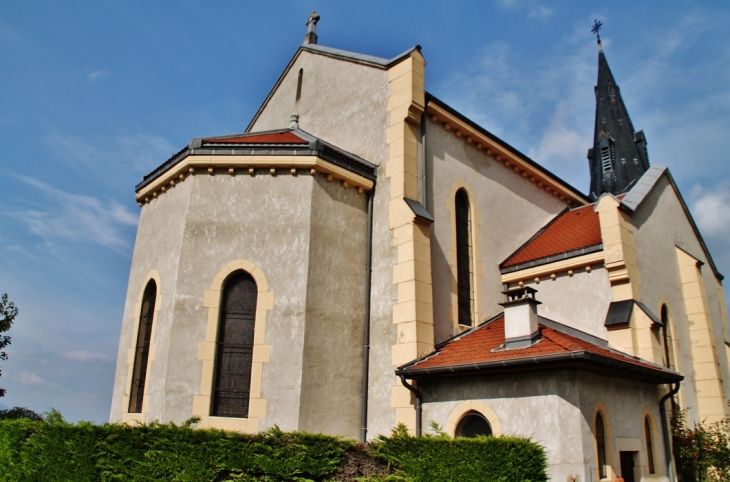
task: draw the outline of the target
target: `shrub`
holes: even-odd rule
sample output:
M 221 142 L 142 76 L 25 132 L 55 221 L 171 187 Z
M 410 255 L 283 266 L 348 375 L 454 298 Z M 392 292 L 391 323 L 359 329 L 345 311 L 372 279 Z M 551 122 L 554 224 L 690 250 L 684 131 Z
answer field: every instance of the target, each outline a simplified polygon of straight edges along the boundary
M 438 481 L 484 482 L 489 481 L 547 481 L 547 460 L 543 447 L 525 438 L 513 437 L 483 437 L 450 439 L 439 430 L 435 430 L 437 436 L 411 437 L 404 426 L 400 425 L 393 430 L 391 437 L 379 437 L 373 444 L 372 449 L 375 456 L 383 458 L 392 464 L 406 480 L 417 482 Z
M 683 482 L 718 481 L 730 481 L 730 417 L 711 424 L 697 423 L 690 429 L 686 420 L 686 410 L 680 410 L 672 417 L 672 425 L 673 447 L 678 475 Z

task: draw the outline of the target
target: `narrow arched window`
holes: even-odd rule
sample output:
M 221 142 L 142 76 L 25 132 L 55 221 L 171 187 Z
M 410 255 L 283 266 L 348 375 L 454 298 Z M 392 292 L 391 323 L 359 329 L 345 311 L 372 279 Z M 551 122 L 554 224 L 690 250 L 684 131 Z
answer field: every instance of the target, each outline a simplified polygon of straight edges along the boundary
M 469 200 L 466 192 L 462 188 L 455 194 L 456 240 L 457 272 L 458 324 L 465 326 L 473 326 L 473 307 L 472 284 L 473 266 L 472 239 L 472 225 Z
M 654 458 L 651 434 L 651 427 L 649 417 L 647 416 L 644 421 L 644 426 L 646 441 L 646 445 L 648 464 L 649 473 L 654 475 L 655 471 L 654 462 Z
M 303 68 L 300 68 L 298 74 L 297 82 L 296 97 L 296 101 L 299 101 L 301 97 L 303 78 Z
M 661 320 L 663 325 L 662 329 L 664 350 L 665 366 L 674 369 L 675 368 L 673 352 L 670 320 L 667 305 L 663 304 L 661 308 Z
M 482 435 L 489 436 L 493 434 L 490 424 L 484 416 L 477 412 L 470 412 L 461 419 L 458 424 L 455 431 L 455 436 L 460 437 L 474 437 Z
M 157 291 L 157 287 L 154 280 L 150 280 L 145 289 L 143 296 L 138 329 L 133 368 L 132 382 L 130 392 L 128 413 L 140 413 L 142 409 L 148 364 L 152 329 Z
M 598 463 L 599 478 L 606 478 L 606 458 L 605 435 L 603 419 L 600 413 L 596 414 L 595 427 Z
M 257 298 L 257 286 L 251 275 L 242 271 L 234 274 L 225 282 L 222 296 L 218 330 L 215 379 L 212 408 L 212 416 L 235 417 L 248 417 L 255 318 Z

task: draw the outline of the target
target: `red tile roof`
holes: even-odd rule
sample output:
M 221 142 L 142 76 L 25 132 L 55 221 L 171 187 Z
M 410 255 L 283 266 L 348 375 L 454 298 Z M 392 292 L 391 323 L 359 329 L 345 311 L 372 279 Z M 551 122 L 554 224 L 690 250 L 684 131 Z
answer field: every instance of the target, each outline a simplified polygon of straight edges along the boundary
M 273 132 L 257 134 L 241 135 L 225 138 L 203 139 L 202 145 L 211 144 L 289 144 L 304 145 L 309 144 L 307 140 L 303 139 L 290 131 L 283 131 L 281 132 Z
M 505 268 L 540 259 L 601 244 L 602 240 L 598 215 L 594 209 L 594 203 L 561 213 L 524 245 L 502 263 L 501 268 Z
M 504 365 L 499 362 L 525 360 L 536 363 L 540 362 L 540 357 L 546 357 L 545 362 L 549 361 L 551 355 L 588 353 L 595 356 L 591 361 L 602 360 L 605 365 L 616 365 L 616 361 L 643 369 L 643 372 L 655 372 L 655 377 L 682 377 L 663 367 L 623 353 L 564 333 L 553 328 L 539 325 L 539 340 L 527 348 L 502 349 L 505 342 L 504 327 L 504 315 L 446 343 L 424 358 L 402 368 L 402 373 L 418 371 L 424 373 L 436 369 L 448 369 L 454 371 L 476 369 L 475 365 L 494 362 L 493 366 L 498 369 Z M 485 367 L 479 371 L 489 369 Z

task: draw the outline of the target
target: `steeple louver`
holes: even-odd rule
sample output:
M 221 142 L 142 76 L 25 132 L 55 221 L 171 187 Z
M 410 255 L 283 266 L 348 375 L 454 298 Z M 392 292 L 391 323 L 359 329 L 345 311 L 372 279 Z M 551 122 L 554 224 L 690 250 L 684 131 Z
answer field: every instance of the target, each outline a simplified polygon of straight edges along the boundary
M 643 131 L 635 131 L 620 92 L 608 64 L 599 39 L 598 78 L 595 89 L 596 101 L 596 110 L 593 147 L 588 152 L 589 167 L 591 176 L 590 197 L 594 199 L 605 193 L 619 194 L 628 191 L 650 166 L 646 147 L 647 143 Z

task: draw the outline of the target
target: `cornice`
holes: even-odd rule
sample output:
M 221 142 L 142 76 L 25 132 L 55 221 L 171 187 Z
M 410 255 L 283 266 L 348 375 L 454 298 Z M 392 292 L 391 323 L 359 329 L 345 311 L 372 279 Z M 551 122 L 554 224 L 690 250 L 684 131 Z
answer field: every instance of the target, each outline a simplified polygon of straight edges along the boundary
M 534 164 L 534 162 L 514 152 L 504 145 L 487 135 L 480 129 L 430 98 L 427 103 L 426 114 L 432 122 L 440 124 L 444 129 L 485 155 L 486 157 L 512 171 L 532 184 L 537 188 L 543 190 L 571 207 L 588 204 L 588 199 L 561 180 L 547 171 Z

